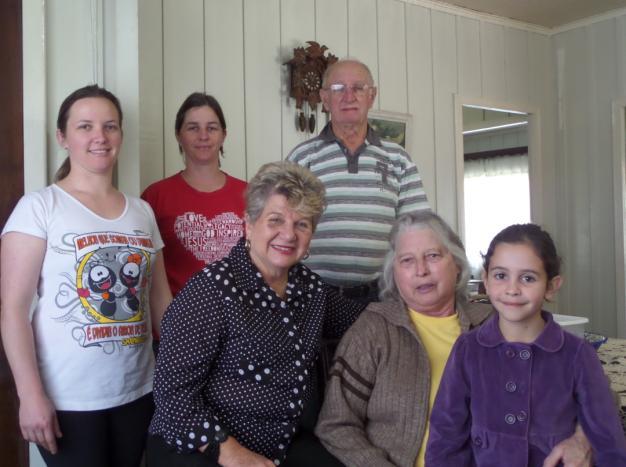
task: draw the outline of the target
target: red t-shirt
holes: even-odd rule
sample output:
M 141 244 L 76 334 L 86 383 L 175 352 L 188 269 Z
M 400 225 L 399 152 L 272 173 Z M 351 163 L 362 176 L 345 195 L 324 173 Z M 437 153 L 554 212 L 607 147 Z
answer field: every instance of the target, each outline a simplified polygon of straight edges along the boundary
M 176 295 L 192 275 L 206 265 L 223 258 L 244 234 L 244 215 L 245 203 L 244 194 L 247 184 L 243 181 L 226 174 L 226 181 L 223 187 L 213 192 L 200 192 L 191 187 L 183 178 L 180 172 L 151 185 L 140 196 L 149 203 L 154 211 L 159 229 L 165 245 L 163 250 L 166 272 L 172 294 Z

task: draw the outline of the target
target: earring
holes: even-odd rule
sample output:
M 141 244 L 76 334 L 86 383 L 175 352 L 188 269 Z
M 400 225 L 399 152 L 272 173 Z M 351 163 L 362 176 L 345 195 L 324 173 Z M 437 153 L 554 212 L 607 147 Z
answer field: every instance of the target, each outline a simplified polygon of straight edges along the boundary
M 305 254 L 302 258 L 302 260 L 304 260 L 308 259 L 310 255 L 310 251 L 308 249 Z
M 244 245 L 247 251 L 250 251 L 251 246 L 250 241 L 249 239 L 246 239 Z

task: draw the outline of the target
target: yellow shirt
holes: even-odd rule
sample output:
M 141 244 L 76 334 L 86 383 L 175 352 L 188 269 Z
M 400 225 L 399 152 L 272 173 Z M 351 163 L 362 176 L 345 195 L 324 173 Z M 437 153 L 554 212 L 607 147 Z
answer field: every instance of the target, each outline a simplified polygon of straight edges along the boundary
M 431 371 L 431 382 L 428 414 L 430 414 L 447 360 L 454 343 L 461 333 L 461 329 L 457 314 L 444 317 L 433 317 L 410 310 L 410 317 L 427 352 Z M 429 431 L 429 421 L 427 421 L 426 428 L 418 456 L 416 462 L 416 467 L 424 467 L 425 463 L 425 454 Z

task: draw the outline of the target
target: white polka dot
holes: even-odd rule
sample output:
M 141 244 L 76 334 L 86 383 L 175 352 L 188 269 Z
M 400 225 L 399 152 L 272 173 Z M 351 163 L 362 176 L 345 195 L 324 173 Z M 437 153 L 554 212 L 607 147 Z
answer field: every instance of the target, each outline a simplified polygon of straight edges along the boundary
M 268 368 L 266 368 L 263 370 L 265 374 L 269 374 L 270 373 L 270 369 Z
M 176 444 L 180 446 L 181 444 L 182 446 L 182 441 L 178 439 L 176 440 Z
M 214 429 L 215 429 L 216 432 L 221 430 L 221 427 L 219 425 L 215 425 Z
M 262 378 L 260 374 L 256 374 L 255 377 L 256 380 L 259 381 L 262 379 Z
M 187 447 L 190 449 L 194 449 L 195 447 L 193 444 L 189 443 L 188 443 Z
M 288 323 L 289 323 L 289 318 L 285 317 L 283 318 L 283 322 Z
M 201 436 L 200 440 L 202 441 L 200 442 L 206 443 L 208 440 L 207 436 L 203 435 L 204 436 Z
M 203 427 L 206 429 L 208 429 L 210 425 L 209 422 L 204 422 Z
M 240 375 L 244 375 L 244 373 L 245 373 L 243 369 L 239 369 L 238 372 Z
M 298 360 L 296 360 L 295 363 L 296 366 L 301 366 L 301 362 Z
M 250 364 L 248 366 L 248 370 L 252 371 L 253 369 L 254 371 L 254 365 Z
M 192 432 L 190 433 L 189 434 L 189 438 L 191 439 L 195 439 L 195 434 L 196 433 Z

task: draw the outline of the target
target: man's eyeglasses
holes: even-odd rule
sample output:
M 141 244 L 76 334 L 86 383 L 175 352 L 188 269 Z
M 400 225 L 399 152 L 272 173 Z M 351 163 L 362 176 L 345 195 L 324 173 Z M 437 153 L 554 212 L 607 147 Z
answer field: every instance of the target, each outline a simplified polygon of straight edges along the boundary
M 350 89 L 355 96 L 359 98 L 363 97 L 371 90 L 376 87 L 368 84 L 356 84 L 349 86 L 343 83 L 334 83 L 329 85 L 326 89 L 330 91 L 332 95 L 337 96 L 342 96 Z

